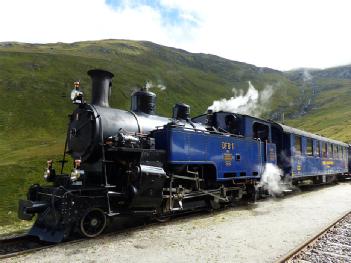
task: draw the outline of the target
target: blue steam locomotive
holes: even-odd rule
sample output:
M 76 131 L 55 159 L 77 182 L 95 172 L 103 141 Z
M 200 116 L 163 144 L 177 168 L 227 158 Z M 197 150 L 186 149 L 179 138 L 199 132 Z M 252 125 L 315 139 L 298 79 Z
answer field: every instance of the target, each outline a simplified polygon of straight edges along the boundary
M 348 145 L 344 143 L 295 129 L 269 120 L 265 120 L 246 115 L 224 112 L 209 112 L 190 119 L 190 106 L 180 103 L 174 106 L 172 119 L 155 115 L 156 103 L 156 95 L 148 90 L 139 90 L 132 94 L 131 111 L 111 108 L 108 101 L 111 91 L 113 74 L 103 70 L 92 70 L 88 72 L 92 79 L 92 102 L 87 104 L 77 82 L 71 97 L 77 108 L 70 116 L 64 155 L 60 173 L 56 172 L 52 161 L 48 161 L 44 176 L 50 184 L 43 186 L 35 184 L 29 188 L 27 200 L 19 200 L 19 219 L 30 220 L 37 214 L 36 220 L 29 234 L 51 242 L 60 242 L 76 231 L 87 237 L 95 237 L 102 233 L 106 226 L 109 218 L 123 215 L 148 216 L 162 221 L 175 214 L 200 209 L 216 209 L 230 204 L 236 200 L 254 201 L 263 187 L 260 180 L 267 171 L 267 165 L 271 165 L 281 170 L 280 179 L 286 184 L 292 185 L 308 179 L 316 183 L 326 183 L 348 173 Z M 73 158 L 74 166 L 70 173 L 64 173 L 64 165 L 67 153 Z

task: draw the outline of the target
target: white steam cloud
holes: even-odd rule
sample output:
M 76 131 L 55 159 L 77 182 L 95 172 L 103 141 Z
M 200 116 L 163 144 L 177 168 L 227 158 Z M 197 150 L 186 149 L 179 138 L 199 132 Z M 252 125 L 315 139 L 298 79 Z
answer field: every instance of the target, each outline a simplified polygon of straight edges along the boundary
M 282 182 L 281 176 L 283 175 L 283 171 L 280 169 L 275 165 L 271 163 L 267 163 L 265 166 L 264 172 L 263 172 L 259 186 L 264 188 L 272 196 L 278 196 L 282 194 L 287 188 L 283 181 Z
M 212 105 L 207 108 L 216 112 L 220 111 L 224 111 L 243 114 L 254 115 L 252 116 L 260 117 L 263 113 L 267 111 L 269 102 L 273 93 L 273 87 L 268 85 L 266 87 L 263 91 L 259 92 L 252 84 L 249 80 L 248 85 L 249 87 L 245 95 L 242 89 L 238 93 L 234 88 L 233 90 L 234 96 L 228 99 L 223 99 L 214 101 Z
M 155 88 L 157 88 L 161 91 L 167 90 L 165 89 L 168 88 L 164 85 L 159 83 L 155 84 L 153 82 L 149 81 L 147 83 L 146 81 L 145 88 L 148 90 Z

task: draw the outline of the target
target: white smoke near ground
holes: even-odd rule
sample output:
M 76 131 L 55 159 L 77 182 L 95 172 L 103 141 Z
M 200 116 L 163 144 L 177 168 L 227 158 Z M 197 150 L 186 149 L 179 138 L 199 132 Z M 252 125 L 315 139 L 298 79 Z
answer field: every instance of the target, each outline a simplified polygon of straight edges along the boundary
M 282 195 L 283 191 L 287 190 L 287 187 L 282 180 L 283 171 L 280 169 L 275 165 L 271 163 L 267 163 L 265 166 L 264 171 L 261 177 L 261 182 L 260 180 L 259 186 L 268 191 L 268 193 L 272 196 L 277 196 Z
M 148 90 L 156 88 L 160 90 L 161 91 L 163 91 L 167 89 L 168 88 L 164 85 L 158 82 L 157 84 L 156 82 L 156 84 L 151 81 L 147 81 L 145 85 L 145 88 Z
M 268 105 L 271 98 L 273 94 L 273 86 L 267 85 L 264 90 L 260 92 L 254 87 L 250 81 L 248 81 L 248 89 L 245 95 L 243 90 L 237 91 L 233 89 L 234 96 L 228 99 L 223 99 L 214 101 L 212 105 L 208 109 L 215 111 L 213 112 L 224 111 L 236 113 L 252 115 L 258 117 L 259 117 L 269 109 Z

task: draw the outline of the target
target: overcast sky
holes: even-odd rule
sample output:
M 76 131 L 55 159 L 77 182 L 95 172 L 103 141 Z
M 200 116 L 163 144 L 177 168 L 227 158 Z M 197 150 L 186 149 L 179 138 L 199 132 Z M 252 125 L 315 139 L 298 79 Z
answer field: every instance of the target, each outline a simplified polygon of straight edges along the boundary
M 282 70 L 287 70 L 300 67 L 324 68 L 351 63 L 351 0 L 129 0 L 0 0 L 0 41 L 14 41 L 36 43 L 61 42 L 70 42 L 105 39 L 122 39 L 147 40 L 160 44 L 184 49 L 189 51 L 215 54 L 229 59 Z

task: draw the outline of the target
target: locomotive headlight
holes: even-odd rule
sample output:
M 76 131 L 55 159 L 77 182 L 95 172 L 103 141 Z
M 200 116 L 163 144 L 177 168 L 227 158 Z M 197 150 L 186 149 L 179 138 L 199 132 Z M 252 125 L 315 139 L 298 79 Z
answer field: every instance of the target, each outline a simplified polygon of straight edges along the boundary
M 71 93 L 71 99 L 74 104 L 80 104 L 84 101 L 82 100 L 83 98 L 83 92 L 79 91 L 80 90 L 73 89 Z
M 71 181 L 74 182 L 78 180 L 83 174 L 84 176 L 84 170 L 80 170 L 75 168 L 75 169 L 72 170 L 70 177 Z
M 54 180 L 54 179 L 56 175 L 55 170 L 53 168 L 53 162 L 52 160 L 48 160 L 47 163 L 47 167 L 44 172 L 44 179 L 49 182 Z
M 48 169 L 47 168 L 44 172 L 44 179 L 47 180 L 50 178 L 50 170 Z
M 75 168 L 72 171 L 70 177 L 71 181 L 74 182 L 78 180 L 83 174 L 84 176 L 84 170 L 78 169 L 80 168 L 81 160 L 75 160 L 74 163 Z

